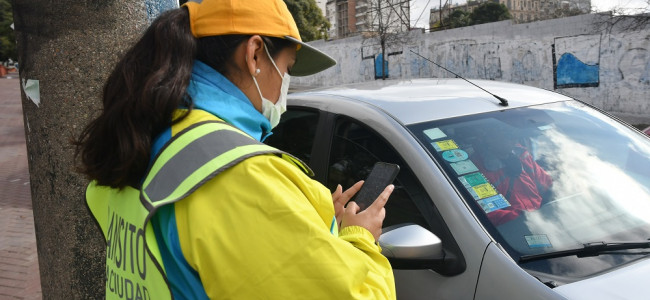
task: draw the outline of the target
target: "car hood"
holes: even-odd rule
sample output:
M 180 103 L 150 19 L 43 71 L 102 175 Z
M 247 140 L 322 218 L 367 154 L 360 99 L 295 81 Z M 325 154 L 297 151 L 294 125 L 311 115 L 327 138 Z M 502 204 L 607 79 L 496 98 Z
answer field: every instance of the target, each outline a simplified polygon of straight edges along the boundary
M 648 284 L 648 278 L 650 278 L 650 258 L 627 266 L 598 276 L 568 284 L 555 288 L 554 291 L 563 296 L 569 299 L 613 300 L 626 299 L 641 299 L 647 297 L 650 293 L 650 284 Z

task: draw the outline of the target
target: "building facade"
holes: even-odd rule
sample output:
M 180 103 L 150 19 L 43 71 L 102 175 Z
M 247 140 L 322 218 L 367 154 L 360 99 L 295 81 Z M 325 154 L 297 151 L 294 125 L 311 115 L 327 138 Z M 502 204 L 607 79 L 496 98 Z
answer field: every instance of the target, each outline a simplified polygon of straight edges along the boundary
M 331 25 L 328 35 L 330 39 L 343 38 L 360 34 L 376 32 L 382 30 L 394 32 L 401 32 L 410 30 L 410 5 L 408 0 L 329 0 L 326 2 L 325 15 Z
M 505 5 L 509 10 L 512 17 L 515 22 L 522 23 L 555 18 L 588 13 L 591 11 L 591 0 L 499 0 L 500 3 Z
M 326 3 L 328 2 L 325 0 L 315 0 L 315 1 L 317 5 L 321 10 L 323 13 L 323 15 L 325 15 Z
M 479 0 L 471 1 L 461 4 L 452 5 L 447 0 L 441 9 L 435 8 L 430 10 L 430 19 L 429 23 L 431 28 L 442 19 L 446 18 L 454 9 L 461 9 L 469 12 L 481 4 L 487 2 L 497 2 L 506 6 L 508 9 L 512 18 L 515 23 L 522 23 L 543 20 L 588 13 L 591 11 L 591 0 Z

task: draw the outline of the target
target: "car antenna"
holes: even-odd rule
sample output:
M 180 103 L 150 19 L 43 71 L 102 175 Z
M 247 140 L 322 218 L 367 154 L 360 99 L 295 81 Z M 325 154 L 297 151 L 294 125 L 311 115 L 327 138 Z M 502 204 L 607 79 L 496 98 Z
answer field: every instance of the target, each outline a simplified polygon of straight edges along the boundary
M 455 73 L 444 67 L 429 59 L 412 50 L 409 51 L 413 53 L 434 64 L 435 65 L 451 73 L 457 77 L 462 79 L 480 89 L 489 94 L 495 98 L 500 101 L 500 105 L 503 106 L 508 106 L 508 102 L 507 100 L 492 93 L 475 84 L 461 76 Z

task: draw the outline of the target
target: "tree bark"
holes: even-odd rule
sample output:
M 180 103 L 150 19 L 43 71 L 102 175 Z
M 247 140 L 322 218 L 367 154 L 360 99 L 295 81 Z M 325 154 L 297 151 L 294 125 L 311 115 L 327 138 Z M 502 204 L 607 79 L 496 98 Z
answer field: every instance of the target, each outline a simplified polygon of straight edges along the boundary
M 12 0 L 19 61 L 20 78 L 23 88 L 21 93 L 27 146 L 31 190 L 43 299 L 100 299 L 104 298 L 105 272 L 105 243 L 101 232 L 85 206 L 85 191 L 87 180 L 75 172 L 74 149 L 70 141 L 78 136 L 81 130 L 101 109 L 101 93 L 105 80 L 122 53 L 147 26 L 153 8 L 159 7 L 162 2 L 177 2 L 168 0 L 117 1 L 113 0 L 58 1 L 42 0 Z

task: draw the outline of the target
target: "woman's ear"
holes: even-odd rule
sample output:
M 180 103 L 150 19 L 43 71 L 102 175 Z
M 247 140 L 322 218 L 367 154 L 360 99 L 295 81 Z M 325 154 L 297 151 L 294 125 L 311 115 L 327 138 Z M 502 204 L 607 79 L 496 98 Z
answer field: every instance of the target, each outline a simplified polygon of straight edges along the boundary
M 259 62 L 260 55 L 264 50 L 264 43 L 262 39 L 259 35 L 254 35 L 247 40 L 246 46 L 246 50 L 245 55 L 246 59 L 247 69 L 250 75 L 255 76 L 259 73 L 260 61 Z

